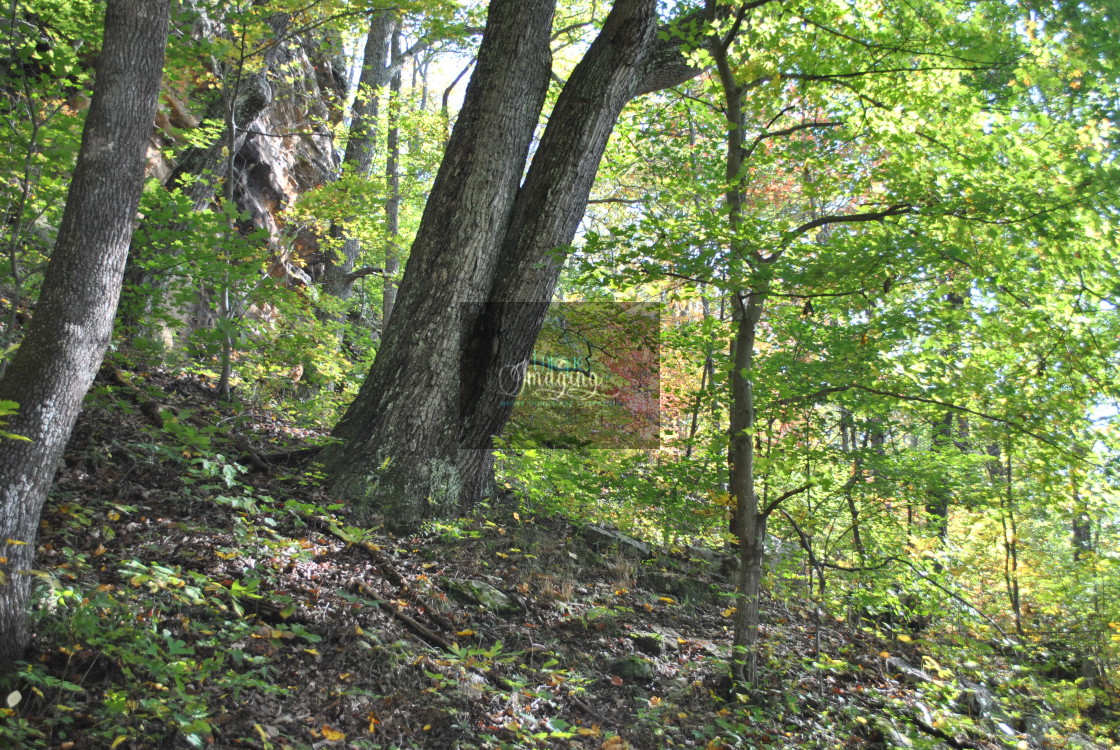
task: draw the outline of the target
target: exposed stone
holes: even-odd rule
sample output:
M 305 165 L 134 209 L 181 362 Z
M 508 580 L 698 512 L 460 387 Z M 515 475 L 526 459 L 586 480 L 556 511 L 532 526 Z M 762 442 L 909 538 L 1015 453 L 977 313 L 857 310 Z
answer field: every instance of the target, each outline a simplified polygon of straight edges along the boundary
M 966 682 L 964 685 L 966 689 L 963 696 L 970 714 L 973 718 L 988 719 L 995 721 L 1005 721 L 1009 718 L 992 693 L 985 686 L 975 683 Z
M 645 682 L 653 680 L 654 676 L 654 670 L 653 663 L 647 659 L 635 656 L 627 656 L 612 661 L 608 668 L 609 672 L 625 680 Z
M 702 580 L 692 577 L 662 571 L 650 570 L 639 570 L 637 577 L 638 585 L 656 593 L 668 595 L 680 599 L 710 599 L 712 592 L 710 586 Z
M 649 545 L 615 530 L 596 525 L 590 525 L 585 528 L 584 533 L 589 542 L 597 546 L 604 546 L 611 545 L 616 546 L 624 555 L 639 559 L 644 559 L 651 556 L 651 549 Z
M 886 660 L 886 667 L 893 673 L 897 673 L 907 681 L 914 684 L 926 682 L 931 683 L 935 682 L 935 678 L 925 671 L 913 666 L 901 659 L 896 657 L 891 657 Z
M 505 594 L 488 583 L 475 579 L 468 580 L 454 579 L 446 579 L 446 585 L 451 591 L 483 607 L 501 614 L 509 614 L 519 612 L 521 608 Z

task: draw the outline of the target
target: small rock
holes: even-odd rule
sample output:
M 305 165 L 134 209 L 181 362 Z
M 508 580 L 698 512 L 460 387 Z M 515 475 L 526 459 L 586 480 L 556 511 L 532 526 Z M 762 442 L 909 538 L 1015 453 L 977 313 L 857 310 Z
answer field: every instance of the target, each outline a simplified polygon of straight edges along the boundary
M 630 634 L 636 648 L 643 653 L 653 656 L 659 656 L 663 654 L 665 650 L 665 640 L 660 634 L 652 632 L 636 632 Z
M 886 660 L 886 666 L 890 671 L 898 673 L 908 681 L 912 683 L 916 683 L 927 682 L 931 683 L 935 681 L 933 677 L 923 670 L 916 668 L 899 658 L 892 657 Z
M 649 558 L 652 550 L 648 544 L 611 529 L 595 525 L 590 525 L 584 529 L 585 536 L 594 544 L 601 545 L 616 545 L 623 554 L 640 559 Z
M 508 614 L 519 612 L 520 608 L 505 594 L 488 583 L 475 579 L 470 580 L 448 579 L 447 584 L 450 589 L 486 608 L 502 614 Z
M 686 547 L 685 551 L 690 558 L 702 560 L 711 563 L 715 563 L 719 560 L 720 556 L 717 552 L 708 548 L 691 545 Z
M 612 661 L 608 668 L 609 672 L 626 680 L 647 682 L 654 680 L 654 670 L 653 663 L 647 659 L 635 656 L 627 656 Z
M 709 598 L 712 592 L 710 586 L 705 582 L 694 577 L 683 576 L 661 571 L 639 570 L 637 577 L 637 581 L 640 586 L 656 593 L 670 595 L 679 599 Z

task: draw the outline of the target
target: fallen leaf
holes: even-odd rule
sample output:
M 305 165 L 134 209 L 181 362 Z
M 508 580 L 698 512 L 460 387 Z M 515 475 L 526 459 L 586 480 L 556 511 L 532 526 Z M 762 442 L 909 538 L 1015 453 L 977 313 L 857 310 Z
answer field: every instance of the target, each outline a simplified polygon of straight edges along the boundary
M 622 678 L 616 675 L 612 675 L 610 679 L 612 685 L 616 686 L 620 686 L 625 682 Z
M 345 733 L 333 729 L 325 724 L 322 727 L 322 734 L 324 738 L 333 741 L 342 740 L 346 737 Z

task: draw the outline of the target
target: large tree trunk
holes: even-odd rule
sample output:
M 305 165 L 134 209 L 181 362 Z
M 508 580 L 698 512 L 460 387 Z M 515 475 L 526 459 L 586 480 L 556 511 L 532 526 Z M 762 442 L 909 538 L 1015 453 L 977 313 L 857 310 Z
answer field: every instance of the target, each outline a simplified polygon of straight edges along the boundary
M 63 219 L 31 326 L 0 385 L 0 398 L 19 402 L 20 410 L 8 429 L 31 440 L 0 442 L 0 538 L 3 542 L 0 594 L 0 674 L 10 671 L 28 641 L 26 614 L 35 537 L 42 505 L 83 400 L 108 345 L 126 257 L 145 170 L 146 150 L 155 111 L 169 17 L 169 0 L 110 0 L 106 10 L 104 42 L 97 69 L 96 84 Z
M 465 307 L 486 297 L 538 118 L 544 101 L 551 68 L 549 37 L 554 0 L 494 0 L 489 7 L 487 28 L 480 47 L 477 67 L 428 201 L 406 267 L 395 309 L 385 330 L 381 350 L 359 394 L 334 432 L 345 443 L 325 454 L 332 490 L 352 503 L 356 511 L 378 509 L 392 527 L 413 529 L 425 516 L 453 513 L 459 504 L 460 484 L 456 462 L 458 443 L 460 325 Z
M 528 359 L 558 276 L 563 247 L 572 241 L 604 148 L 621 109 L 632 97 L 685 81 L 698 73 L 680 53 L 680 38 L 669 34 L 655 43 L 655 0 L 617 0 L 600 34 L 564 88 L 522 188 L 516 187 L 524 168 L 529 136 L 539 114 L 548 75 L 548 23 L 552 4 L 493 2 L 475 73 L 421 223 L 379 355 L 356 401 L 334 432 L 345 443 L 325 455 L 332 490 L 357 506 L 381 510 L 390 526 L 412 529 L 425 517 L 455 512 L 479 499 L 488 489 L 491 469 L 490 440 L 503 427 L 510 410 L 498 384 L 502 367 Z
M 655 3 L 650 0 L 619 0 L 610 13 L 599 36 L 573 72 L 557 102 L 515 206 L 508 232 L 502 245 L 497 276 L 482 316 L 462 355 L 462 449 L 460 465 L 464 501 L 471 504 L 489 493 L 493 461 L 491 440 L 508 421 L 514 402 L 502 373 L 517 372 L 530 357 L 555 289 L 565 254 L 557 251 L 570 243 L 583 216 L 601 157 L 623 106 L 635 96 L 644 78 L 643 63 L 656 31 Z

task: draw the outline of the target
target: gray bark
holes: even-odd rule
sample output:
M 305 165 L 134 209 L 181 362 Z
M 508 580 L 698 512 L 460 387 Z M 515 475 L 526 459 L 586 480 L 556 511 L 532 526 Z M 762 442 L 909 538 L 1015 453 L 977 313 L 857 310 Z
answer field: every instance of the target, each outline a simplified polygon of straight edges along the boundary
M 387 236 L 384 266 L 382 327 L 390 319 L 396 297 L 396 275 L 399 270 L 399 256 L 398 251 L 400 206 L 401 202 L 400 185 L 400 117 L 402 76 L 399 65 L 393 74 L 390 83 L 387 141 L 386 179 L 388 192 L 386 204 L 386 230 Z M 392 37 L 391 52 L 394 61 L 401 56 L 399 28 Z
M 457 511 L 460 487 L 456 463 L 460 324 L 464 306 L 486 296 L 544 98 L 550 74 L 549 32 L 555 3 L 551 0 L 496 0 L 490 4 L 487 28 L 479 50 L 478 63 L 435 181 L 403 277 L 394 313 L 384 331 L 382 347 L 361 391 L 334 432 L 345 444 L 324 454 L 332 490 L 352 502 L 357 511 L 379 509 L 392 527 L 415 528 L 425 516 Z
M 570 77 L 554 109 L 517 201 L 501 251 L 497 275 L 484 312 L 464 350 L 462 364 L 462 452 L 460 459 L 465 502 L 473 502 L 488 494 L 492 468 L 492 437 L 501 430 L 513 410 L 513 401 L 502 386 L 503 373 L 513 372 L 530 358 L 567 254 L 559 250 L 570 243 L 583 216 L 599 163 L 621 109 L 637 94 L 645 76 L 644 62 L 656 33 L 655 3 L 650 0 L 619 0 L 605 21 L 602 31 Z
M 599 160 L 622 105 L 640 93 L 687 80 L 699 72 L 682 61 L 679 39 L 657 39 L 655 0 L 617 0 L 601 33 L 564 88 L 520 191 L 529 137 L 539 115 L 548 76 L 547 38 L 553 3 L 492 3 L 477 67 L 421 223 L 380 352 L 360 394 L 334 432 L 345 444 L 326 454 L 331 489 L 360 508 L 381 510 L 390 526 L 412 529 L 424 518 L 455 512 L 487 493 L 492 459 L 488 446 L 510 415 L 497 386 L 502 365 L 526 359 L 536 338 L 559 273 L 561 248 L 569 243 L 583 214 Z
M 371 20 L 365 43 L 363 64 L 359 80 L 358 95 L 352 109 L 350 132 L 343 160 L 344 167 L 352 170 L 353 174 L 361 178 L 372 177 L 376 152 L 378 123 L 380 115 L 379 98 L 381 89 L 388 83 L 392 65 L 389 59 L 391 37 L 395 34 L 398 23 L 396 12 L 388 10 L 375 13 Z M 340 258 L 329 258 L 324 271 L 323 284 L 325 292 L 341 299 L 348 299 L 355 279 L 352 274 L 361 251 L 361 241 L 352 237 L 345 237 L 344 227 L 333 227 L 333 234 L 343 240 Z
M 0 384 L 0 398 L 17 401 L 21 408 L 8 429 L 32 441 L 0 441 L 0 541 L 5 562 L 0 567 L 6 585 L 0 585 L 0 673 L 9 673 L 28 641 L 26 612 L 38 519 L 56 467 L 87 392 L 108 345 L 134 219 L 144 177 L 146 151 L 155 111 L 169 17 L 169 0 L 109 0 L 106 12 L 104 42 L 97 68 L 96 85 L 60 230 L 29 331 Z

